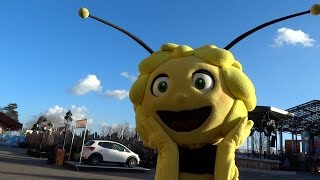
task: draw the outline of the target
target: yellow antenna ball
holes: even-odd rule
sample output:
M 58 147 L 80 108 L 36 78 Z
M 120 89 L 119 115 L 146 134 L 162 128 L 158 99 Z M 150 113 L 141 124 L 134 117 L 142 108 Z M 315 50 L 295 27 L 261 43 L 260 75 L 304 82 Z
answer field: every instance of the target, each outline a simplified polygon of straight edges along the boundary
M 315 4 L 311 7 L 310 12 L 312 15 L 319 15 L 320 13 L 320 4 Z
M 80 17 L 84 18 L 88 18 L 90 14 L 89 15 L 89 10 L 85 8 L 80 8 L 79 12 L 78 12 Z

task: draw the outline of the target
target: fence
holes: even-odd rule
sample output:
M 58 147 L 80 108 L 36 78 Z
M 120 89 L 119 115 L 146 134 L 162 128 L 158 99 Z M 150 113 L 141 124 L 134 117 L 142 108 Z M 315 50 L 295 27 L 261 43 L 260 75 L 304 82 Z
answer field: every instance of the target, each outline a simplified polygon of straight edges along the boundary
M 61 142 L 63 145 L 64 135 L 60 130 L 56 130 L 51 132 L 42 132 L 38 131 L 38 132 L 34 131 L 26 134 L 26 143 L 29 154 L 30 152 L 38 154 L 34 156 L 39 156 L 39 152 L 45 154 L 49 152 L 54 152 L 57 146 L 61 146 Z M 91 134 L 88 130 L 85 138 L 85 142 L 95 139 L 96 140 L 108 140 L 118 142 L 126 146 L 133 151 L 139 155 L 142 161 L 149 161 L 149 163 L 154 164 L 156 159 L 156 154 L 153 150 L 148 148 L 143 145 L 141 141 L 139 141 L 139 137 L 136 135 L 132 137 L 126 137 L 120 138 L 116 132 L 111 135 L 103 136 L 99 135 L 95 132 Z M 84 130 L 79 135 L 75 134 L 74 139 L 72 146 L 72 153 L 79 153 L 81 152 Z M 65 145 L 65 150 L 68 154 L 70 149 L 72 138 L 72 132 L 68 130 L 66 134 Z

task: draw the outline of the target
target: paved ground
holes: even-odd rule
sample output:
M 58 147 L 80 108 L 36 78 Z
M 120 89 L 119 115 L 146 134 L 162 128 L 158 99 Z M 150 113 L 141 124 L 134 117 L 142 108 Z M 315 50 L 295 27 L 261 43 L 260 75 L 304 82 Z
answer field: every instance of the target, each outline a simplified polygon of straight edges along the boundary
M 65 167 L 58 166 L 46 163 L 46 159 L 41 158 L 37 158 L 31 157 L 26 154 L 26 149 L 15 148 L 4 146 L 0 146 L 0 180 L 4 179 L 7 180 L 42 180 L 46 179 L 51 180 L 55 179 L 64 180 L 100 180 L 128 180 L 149 179 L 153 179 L 154 174 L 152 170 L 150 173 L 141 173 L 118 172 L 114 172 L 110 171 L 106 172 L 82 171 L 76 171 L 68 169 Z
M 296 175 L 278 175 L 267 173 L 269 174 L 253 172 L 242 171 L 241 173 L 240 171 L 240 180 L 320 180 L 320 174 L 316 174 L 304 172 L 297 172 Z
M 46 159 L 40 158 L 35 158 L 31 157 L 26 154 L 26 149 L 15 148 L 11 147 L 4 146 L 0 146 L 0 180 L 4 179 L 7 180 L 45 180 L 49 179 L 56 180 L 56 179 L 63 180 L 84 180 L 88 179 L 93 180 L 141 180 L 145 179 L 150 180 L 154 178 L 154 172 L 153 168 L 150 172 L 146 173 L 139 172 L 113 171 L 95 172 L 97 171 L 76 171 L 68 169 L 64 167 L 48 164 L 46 163 Z M 297 173 L 297 175 L 275 175 L 243 171 L 243 169 L 240 173 L 240 179 L 243 180 L 256 180 L 254 179 L 263 180 L 320 180 L 320 174 L 302 173 Z

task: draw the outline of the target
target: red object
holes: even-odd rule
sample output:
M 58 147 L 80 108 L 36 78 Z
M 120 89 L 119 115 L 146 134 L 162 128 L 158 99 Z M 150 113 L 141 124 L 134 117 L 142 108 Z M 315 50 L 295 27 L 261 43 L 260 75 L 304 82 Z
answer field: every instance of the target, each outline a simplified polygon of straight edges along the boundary
M 58 165 L 63 165 L 64 161 L 65 151 L 66 150 L 58 148 L 56 151 L 56 160 L 55 164 Z
M 85 147 L 91 151 L 93 151 L 95 148 L 96 147 Z
M 11 131 L 21 130 L 23 125 L 17 121 L 12 118 L 1 112 L 0 113 L 0 126 L 4 129 L 9 129 Z

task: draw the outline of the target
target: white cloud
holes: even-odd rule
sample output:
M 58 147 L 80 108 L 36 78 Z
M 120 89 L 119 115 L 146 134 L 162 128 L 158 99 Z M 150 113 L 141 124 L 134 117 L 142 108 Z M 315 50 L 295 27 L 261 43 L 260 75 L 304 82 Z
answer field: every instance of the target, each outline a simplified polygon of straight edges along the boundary
M 88 126 L 89 125 L 93 124 L 93 119 L 92 118 L 88 118 L 87 121 Z
M 47 118 L 47 119 L 53 123 L 57 126 L 63 126 L 64 121 L 64 117 L 65 113 L 64 112 L 65 110 L 61 107 L 57 105 L 56 106 L 49 108 L 44 114 Z
M 69 108 L 64 108 L 57 105 L 56 106 L 49 108 L 44 114 L 50 122 L 51 121 L 55 121 L 52 123 L 55 123 L 58 127 L 63 126 L 64 121 L 64 117 L 69 110 L 70 110 L 72 114 L 73 123 L 74 125 L 74 121 L 84 119 L 88 119 L 88 123 L 89 125 L 93 123 L 93 118 L 88 118 L 88 111 L 86 107 L 84 106 L 77 106 L 73 105 Z
M 102 87 L 101 88 L 101 83 L 100 81 L 95 75 L 89 74 L 86 78 L 82 79 L 79 80 L 78 84 L 74 86 L 71 90 L 72 94 L 79 95 L 83 95 L 91 91 L 96 91 L 96 92 L 100 91 Z
M 100 125 L 103 127 L 108 126 L 108 123 L 104 122 Z
M 304 46 L 305 47 L 311 47 L 314 45 L 315 41 L 314 39 L 310 38 L 309 34 L 307 34 L 300 30 L 295 30 L 288 28 L 283 27 L 277 30 L 277 36 L 274 41 L 276 46 L 281 46 L 285 44 L 294 45 L 300 44 Z
M 57 105 L 53 107 L 48 109 L 46 113 L 44 114 L 48 115 L 61 114 L 63 112 L 63 108 Z
M 91 91 L 97 92 L 98 95 L 101 95 L 115 98 L 119 100 L 122 100 L 129 96 L 129 91 L 125 90 L 126 89 L 118 90 L 107 90 L 103 92 L 102 93 L 102 88 L 100 80 L 94 75 L 89 74 L 85 79 L 83 79 L 79 80 L 78 84 L 71 89 L 72 94 L 79 95 L 83 95 Z M 130 75 L 126 72 L 122 72 L 121 75 L 122 76 L 126 78 L 132 80 L 130 81 L 135 81 L 137 77 L 132 75 Z
M 127 97 L 129 96 L 129 91 L 123 89 L 121 90 L 108 90 L 103 94 L 106 96 L 113 97 L 117 99 L 122 100 Z
M 138 78 L 137 77 L 133 75 L 129 75 L 128 72 L 122 72 L 121 75 L 122 76 L 132 81 L 134 81 Z
M 79 120 L 87 118 L 87 115 L 88 111 L 86 107 L 84 106 L 78 106 L 72 105 L 70 109 L 70 110 L 72 113 L 72 118 L 75 120 Z

